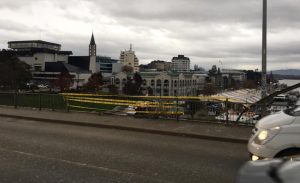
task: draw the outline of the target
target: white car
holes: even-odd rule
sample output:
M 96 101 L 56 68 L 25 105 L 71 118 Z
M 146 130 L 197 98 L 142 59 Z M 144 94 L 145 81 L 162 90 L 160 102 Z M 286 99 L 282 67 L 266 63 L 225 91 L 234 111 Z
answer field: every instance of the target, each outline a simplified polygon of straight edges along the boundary
M 136 113 L 136 109 L 135 111 L 136 107 L 134 106 L 128 106 L 126 110 L 125 110 L 127 115 L 135 115 Z
M 248 143 L 248 149 L 251 154 L 252 160 L 269 159 L 276 157 L 300 157 L 300 106 L 293 108 L 278 112 L 265 117 L 258 122 L 252 132 L 252 135 Z

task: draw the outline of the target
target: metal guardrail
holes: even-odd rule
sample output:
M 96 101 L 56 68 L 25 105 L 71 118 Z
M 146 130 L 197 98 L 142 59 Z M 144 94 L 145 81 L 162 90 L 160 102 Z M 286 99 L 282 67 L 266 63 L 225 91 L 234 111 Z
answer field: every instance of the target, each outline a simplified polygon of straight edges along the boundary
M 41 110 L 44 108 L 46 109 L 59 110 L 66 110 L 67 106 L 63 96 L 58 94 L 54 94 L 34 93 L 2 93 L 4 92 L 0 93 L 0 105 L 13 106 L 16 108 L 19 107 L 28 107 L 35 108 Z

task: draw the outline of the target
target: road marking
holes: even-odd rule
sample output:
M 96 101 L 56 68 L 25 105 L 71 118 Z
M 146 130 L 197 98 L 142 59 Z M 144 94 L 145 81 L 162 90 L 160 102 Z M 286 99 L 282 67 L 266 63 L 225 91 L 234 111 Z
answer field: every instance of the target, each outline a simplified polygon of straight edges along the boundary
M 55 161 L 64 163 L 72 165 L 78 166 L 95 169 L 119 174 L 123 174 L 133 176 L 139 177 L 144 179 L 146 178 L 150 178 L 160 182 L 168 183 L 172 183 L 170 182 L 165 180 L 159 179 L 153 177 L 141 175 L 136 173 L 121 171 L 120 170 L 103 167 L 89 164 L 80 162 L 72 161 L 61 159 L 34 154 L 31 153 L 14 150 L 4 148 L 0 147 L 0 151 L 4 152 L 13 153 L 30 157 L 43 159 L 46 160 Z

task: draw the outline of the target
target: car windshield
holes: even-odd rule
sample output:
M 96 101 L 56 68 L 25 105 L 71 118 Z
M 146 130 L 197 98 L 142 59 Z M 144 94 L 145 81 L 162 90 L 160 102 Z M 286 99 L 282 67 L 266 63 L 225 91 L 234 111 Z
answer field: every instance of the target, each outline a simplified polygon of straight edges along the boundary
M 297 107 L 284 110 L 284 114 L 285 113 L 291 116 L 300 116 L 300 106 L 297 106 Z

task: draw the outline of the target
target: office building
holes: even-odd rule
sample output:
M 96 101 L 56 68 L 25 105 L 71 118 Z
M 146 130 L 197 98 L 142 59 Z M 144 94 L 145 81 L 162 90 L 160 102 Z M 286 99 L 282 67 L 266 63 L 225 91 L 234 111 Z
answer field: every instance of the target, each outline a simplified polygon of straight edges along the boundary
M 178 57 L 173 57 L 172 62 L 172 71 L 181 72 L 189 72 L 190 70 L 190 60 L 189 58 L 184 56 L 185 55 L 178 55 Z
M 121 50 L 120 57 L 120 61 L 123 66 L 128 66 L 132 67 L 134 72 L 139 72 L 139 60 L 135 54 L 135 51 L 133 51 L 132 46 L 131 44 L 130 47 L 131 48 L 127 51 L 128 50 L 122 51 Z

